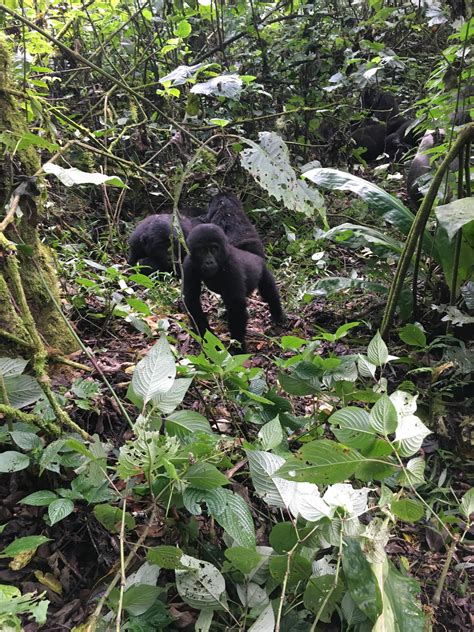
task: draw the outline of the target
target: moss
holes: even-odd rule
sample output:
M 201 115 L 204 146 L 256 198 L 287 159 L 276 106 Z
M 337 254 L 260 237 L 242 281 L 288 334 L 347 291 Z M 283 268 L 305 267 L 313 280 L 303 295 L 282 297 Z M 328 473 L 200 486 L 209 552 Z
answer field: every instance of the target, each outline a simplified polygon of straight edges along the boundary
M 22 219 L 14 228 L 10 226 L 7 230 L 7 237 L 14 242 L 22 241 L 32 249 L 31 254 L 18 254 L 22 282 L 29 306 L 38 329 L 47 345 L 67 354 L 77 349 L 77 342 L 57 311 L 55 303 L 60 304 L 59 286 L 49 250 L 40 242 L 37 230 L 37 219 L 42 213 L 42 195 L 34 199 L 23 197 L 20 205 L 24 214 Z M 4 269 L 0 264 L 0 328 L 22 339 L 29 339 L 15 308 L 8 286 L 8 279 L 5 275 Z M 16 102 L 10 94 L 0 89 L 0 133 L 4 133 L 7 138 L 11 136 L 15 142 L 27 131 L 22 111 L 17 108 Z M 34 148 L 30 146 L 17 152 L 15 156 L 15 166 L 20 162 L 19 175 L 33 175 L 40 168 L 40 160 Z M 4 164 L 0 164 L 0 208 L 4 208 L 15 184 L 10 181 L 12 164 L 5 160 Z M 9 68 L 10 51 L 4 36 L 0 35 L 0 86 L 7 89 L 10 85 Z M 12 342 L 6 342 L 0 337 L 0 353 L 16 354 L 17 350 Z M 16 256 L 0 252 L 0 256 Z M 25 355 L 24 348 L 20 354 Z M 44 287 L 47 283 L 49 291 Z

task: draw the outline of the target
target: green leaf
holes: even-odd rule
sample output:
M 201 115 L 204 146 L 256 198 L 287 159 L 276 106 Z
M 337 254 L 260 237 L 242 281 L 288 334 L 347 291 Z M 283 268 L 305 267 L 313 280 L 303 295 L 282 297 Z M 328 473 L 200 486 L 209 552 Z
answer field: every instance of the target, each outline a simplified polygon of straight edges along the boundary
M 182 402 L 192 382 L 193 378 L 177 378 L 174 382 L 170 390 L 165 393 L 158 393 L 154 395 L 152 399 L 153 403 L 161 413 L 166 414 L 172 413 Z
M 317 168 L 305 172 L 302 177 L 309 179 L 320 187 L 332 190 L 343 190 L 352 192 L 362 198 L 376 215 L 394 226 L 404 235 L 408 235 L 414 218 L 413 213 L 396 197 L 391 195 L 376 185 L 357 176 L 331 168 Z M 422 237 L 426 253 L 431 251 L 433 241 L 427 229 Z
M 276 416 L 273 420 L 264 425 L 259 431 L 258 435 L 261 440 L 262 444 L 262 448 L 265 450 L 271 450 L 276 447 L 282 443 L 284 437 L 282 428 L 278 416 Z
M 339 604 L 343 589 L 343 582 L 337 582 L 335 575 L 324 575 L 316 577 L 311 577 L 307 584 L 303 598 L 304 604 L 307 609 L 315 615 L 323 608 L 321 612 L 320 620 L 324 622 L 330 622 L 333 613 L 337 605 Z
M 119 533 L 120 531 L 123 513 L 121 508 L 106 504 L 99 504 L 94 507 L 93 513 L 97 520 L 111 533 Z M 134 529 L 136 525 L 134 517 L 129 513 L 125 511 L 125 530 L 128 531 Z
M 283 554 L 288 552 L 298 541 L 298 535 L 292 522 L 281 522 L 274 525 L 269 535 L 269 543 L 277 553 Z
M 364 409 L 352 406 L 348 406 L 335 412 L 328 420 L 332 427 L 333 433 L 340 442 L 350 447 L 362 449 L 367 448 L 375 441 L 375 433 L 369 422 L 369 415 Z
M 19 471 L 25 469 L 29 466 L 30 460 L 28 456 L 24 454 L 14 451 L 7 451 L 0 454 L 0 473 L 11 473 Z
M 462 499 L 460 507 L 464 515 L 469 519 L 470 515 L 474 512 L 474 488 L 470 488 L 464 495 Z
M 135 584 L 126 590 L 123 599 L 123 607 L 130 615 L 139 616 L 145 613 L 153 605 L 161 591 L 160 587 L 147 584 Z
M 181 440 L 193 434 L 202 433 L 211 435 L 213 434 L 208 421 L 204 416 L 197 412 L 186 410 L 175 412 L 168 416 L 166 422 L 166 431 L 169 436 L 175 436 Z
M 183 496 L 183 502 L 187 510 L 194 515 L 201 515 L 201 503 L 205 501 L 209 513 L 214 516 L 220 515 L 225 510 L 228 498 L 227 490 L 226 490 L 221 487 L 211 490 L 200 490 L 189 487 L 185 489 Z
M 315 394 L 321 390 L 320 382 L 312 383 L 305 379 L 302 379 L 294 374 L 289 375 L 279 371 L 278 376 L 278 380 L 284 391 L 290 395 L 297 396 L 303 396 Z
M 39 437 L 33 432 L 15 431 L 11 431 L 10 435 L 15 444 L 22 450 L 27 451 L 35 449 L 41 447 L 41 441 Z
M 10 405 L 15 408 L 20 409 L 33 403 L 34 403 L 43 396 L 43 392 L 37 380 L 31 376 L 27 375 L 11 375 L 4 378 L 4 381 Z M 0 395 L 0 403 L 4 403 L 1 394 Z
M 176 372 L 176 365 L 166 338 L 163 334 L 159 340 L 151 349 L 147 354 L 137 365 L 133 374 L 131 385 L 134 393 L 146 404 L 156 395 L 166 393 L 171 389 L 175 380 Z
M 17 538 L 2 551 L 0 557 L 14 557 L 20 554 L 25 552 L 34 550 L 46 542 L 51 541 L 51 539 L 41 535 L 39 536 L 29 536 Z
M 397 410 L 388 396 L 384 394 L 380 398 L 375 404 L 371 410 L 369 418 L 371 427 L 380 434 L 386 436 L 395 432 L 398 423 Z
M 214 125 L 218 126 L 222 128 L 230 124 L 231 121 L 227 120 L 228 119 L 216 118 L 211 118 L 209 122 L 213 125 Z
M 390 506 L 394 514 L 399 518 L 405 522 L 416 522 L 422 518 L 425 512 L 421 503 L 411 498 L 403 498 L 400 500 L 394 500 Z
M 382 611 L 383 604 L 380 588 L 370 565 L 363 553 L 359 543 L 355 538 L 346 538 L 342 561 L 346 583 L 352 598 L 362 612 L 374 623 Z
M 177 36 L 183 39 L 188 38 L 192 31 L 191 25 L 185 20 L 183 20 L 178 23 L 177 27 L 174 32 L 176 36 Z
M 423 632 L 425 629 L 425 616 L 418 596 L 420 592 L 420 587 L 416 581 L 400 573 L 391 562 L 388 562 L 388 572 L 385 577 L 384 590 L 386 598 L 389 600 L 392 614 L 392 621 L 387 624 L 393 623 L 392 632 Z M 359 607 L 361 605 L 356 601 Z
M 398 476 L 398 482 L 400 486 L 409 487 L 416 487 L 425 483 L 424 473 L 426 464 L 424 459 L 420 457 L 415 457 L 408 462 Z
M 408 345 L 413 346 L 424 348 L 426 347 L 426 337 L 424 333 L 420 327 L 416 325 L 408 323 L 400 330 L 399 335 L 400 339 Z
M 269 566 L 270 574 L 280 585 L 284 580 L 289 568 L 288 580 L 287 581 L 290 588 L 294 587 L 301 581 L 306 581 L 310 576 L 312 571 L 311 562 L 300 555 L 296 554 L 289 559 L 288 555 L 278 555 L 270 557 Z
M 325 439 L 306 443 L 299 452 L 303 461 L 294 469 L 298 461 L 289 459 L 275 474 L 280 477 L 299 482 L 308 482 L 325 485 L 341 482 L 350 477 L 354 472 L 357 465 L 365 459 L 356 451 L 333 441 Z
M 227 501 L 224 511 L 218 514 L 213 515 L 215 519 L 236 542 L 239 545 L 245 547 L 254 547 L 256 544 L 255 530 L 251 513 L 249 508 L 243 498 L 237 494 L 225 489 Z
M 235 568 L 247 576 L 250 572 L 260 564 L 261 556 L 252 548 L 239 546 L 230 548 L 225 551 L 225 555 Z
M 367 357 L 370 362 L 375 365 L 380 367 L 385 365 L 388 359 L 388 349 L 379 332 L 378 332 L 371 341 L 368 346 L 367 351 Z
M 278 201 L 282 202 L 287 209 L 303 214 L 309 218 L 319 214 L 325 226 L 327 225 L 325 205 L 322 195 L 313 187 L 299 177 L 291 165 L 288 147 L 281 137 L 274 132 L 259 132 L 259 144 L 244 138 L 249 147 L 242 151 L 240 155 L 242 165 L 259 183 L 272 196 Z
M 20 375 L 24 371 L 29 361 L 22 358 L 14 358 L 2 357 L 0 360 L 0 374 L 4 377 Z
M 186 568 L 180 561 L 183 554 L 183 551 L 179 548 L 169 545 L 162 545 L 147 550 L 147 561 L 160 567 L 160 568 L 173 570 Z
M 46 490 L 42 490 L 33 493 L 27 496 L 20 501 L 23 504 L 34 506 L 46 506 L 58 498 L 57 494 L 51 491 Z
M 60 498 L 50 503 L 48 507 L 48 515 L 50 520 L 51 526 L 62 520 L 72 513 L 74 509 L 74 503 L 70 499 L 64 498 Z
M 441 225 L 446 231 L 450 240 L 454 238 L 457 232 L 467 224 L 474 221 L 474 197 L 467 197 L 452 201 L 448 204 L 436 207 L 435 212 L 437 219 Z
M 222 601 L 225 597 L 225 579 L 215 566 L 207 562 L 186 555 L 182 555 L 181 562 L 186 568 L 186 570 L 176 570 L 176 588 L 181 598 L 192 607 L 197 609 L 208 608 L 220 608 Z
M 190 486 L 201 490 L 211 490 L 229 484 L 229 480 L 213 465 L 205 462 L 201 462 L 195 464 L 190 467 L 185 476 L 185 481 L 186 479 Z

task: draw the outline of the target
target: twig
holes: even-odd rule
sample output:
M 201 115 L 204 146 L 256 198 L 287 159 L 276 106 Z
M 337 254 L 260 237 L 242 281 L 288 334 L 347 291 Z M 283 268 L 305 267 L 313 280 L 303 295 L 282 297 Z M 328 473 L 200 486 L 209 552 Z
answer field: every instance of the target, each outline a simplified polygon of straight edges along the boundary
M 98 603 L 91 618 L 88 623 L 91 630 L 95 628 L 92 626 L 97 624 L 101 611 L 112 591 L 119 580 L 122 576 L 122 572 L 125 572 L 128 567 L 135 556 L 138 550 L 143 544 L 149 532 L 152 525 L 155 521 L 157 513 L 157 505 L 155 504 L 151 515 L 147 525 L 142 534 L 134 546 L 121 567 L 116 573 L 112 581 Z
M 449 569 L 458 541 L 458 537 L 454 535 L 453 540 L 447 554 L 445 562 L 433 597 L 432 604 L 433 608 L 436 610 L 439 605 L 440 601 L 441 595 L 444 585 Z

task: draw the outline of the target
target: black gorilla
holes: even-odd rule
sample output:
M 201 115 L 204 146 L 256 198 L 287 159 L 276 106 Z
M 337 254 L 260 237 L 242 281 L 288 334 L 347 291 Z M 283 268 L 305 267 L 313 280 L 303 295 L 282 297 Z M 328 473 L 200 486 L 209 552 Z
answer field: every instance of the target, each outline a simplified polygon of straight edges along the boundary
M 180 268 L 185 254 L 183 245 L 180 241 L 176 229 L 172 224 L 172 214 L 154 214 L 139 222 L 129 237 L 129 251 L 128 264 L 133 265 L 139 264 L 146 267 L 141 271 L 147 275 L 155 271 L 168 272 L 176 271 L 180 275 Z M 185 239 L 195 224 L 200 222 L 199 218 L 189 218 L 181 215 L 179 222 Z
M 368 87 L 363 90 L 361 99 L 363 108 L 369 111 L 369 116 L 373 116 L 380 121 L 387 122 L 398 115 L 399 111 L 398 104 L 394 96 L 390 92 L 382 91 L 374 87 Z
M 364 152 L 361 152 L 361 157 L 365 160 L 369 162 L 374 160 L 385 151 L 385 146 L 387 134 L 387 126 L 382 123 L 378 123 L 368 120 L 363 123 L 363 125 L 352 132 L 352 139 L 356 147 L 361 148 L 366 148 Z
M 247 216 L 243 208 L 241 201 L 234 195 L 230 193 L 220 193 L 211 199 L 208 208 L 208 212 L 206 218 L 206 223 L 211 223 L 220 227 L 226 235 L 228 240 L 231 245 L 242 250 L 250 252 L 264 258 L 265 254 L 264 247 L 256 229 Z
M 190 253 L 184 261 L 183 293 L 185 305 L 198 332 L 202 336 L 209 327 L 207 318 L 201 307 L 201 297 L 202 281 L 212 291 L 220 294 L 225 304 L 231 337 L 240 343 L 242 352 L 246 350 L 245 341 L 246 327 L 248 318 L 245 298 L 257 287 L 262 298 L 268 303 L 273 322 L 283 324 L 286 318 L 282 308 L 279 293 L 272 274 L 267 268 L 263 258 L 251 252 L 234 247 L 221 227 L 209 223 L 196 226 L 189 235 L 187 242 Z

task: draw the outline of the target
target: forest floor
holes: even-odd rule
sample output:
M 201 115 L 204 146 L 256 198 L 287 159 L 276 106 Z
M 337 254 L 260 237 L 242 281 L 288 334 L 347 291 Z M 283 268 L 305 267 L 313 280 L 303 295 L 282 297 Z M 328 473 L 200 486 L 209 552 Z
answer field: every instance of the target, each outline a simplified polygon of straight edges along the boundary
M 58 486 L 57 476 L 48 471 L 36 479 L 21 472 L 0 478 L 0 523 L 9 522 L 9 536 L 17 537 L 42 533 L 53 539 L 37 550 L 35 558 L 36 578 L 28 568 L 13 570 L 8 566 L 8 559 L 0 559 L 0 583 L 15 583 L 23 592 L 46 592 L 50 602 L 46 632 L 69 630 L 85 621 L 117 569 L 118 552 L 116 539 L 92 517 L 90 505 L 78 503 L 73 514 L 52 527 L 46 527 L 42 517 L 45 508 L 20 505 L 19 501 L 32 492 Z M 149 348 L 151 341 L 122 319 L 114 319 L 103 332 L 83 321 L 80 327 L 82 340 L 95 354 L 96 366 L 89 375 L 98 380 L 97 366 L 111 383 L 118 395 L 124 397 L 130 378 L 130 370 Z M 403 563 L 422 585 L 422 600 L 428 612 L 447 553 L 442 537 L 430 523 L 420 522 L 414 526 L 401 523 L 387 546 L 388 553 Z M 468 584 L 460 570 L 472 566 L 474 559 L 467 547 L 459 546 L 450 566 L 436 615 L 435 631 L 466 631 L 472 629 Z M 346 321 L 345 313 L 372 312 L 380 308 L 376 297 L 355 299 L 338 312 L 330 311 L 323 301 L 315 300 L 298 315 L 290 314 L 289 331 L 308 340 L 315 332 L 315 324 L 322 326 L 330 324 L 332 330 Z M 104 393 L 95 409 L 87 411 L 74 407 L 69 411 L 75 421 L 92 434 L 97 433 L 118 448 L 131 434 L 112 397 Z M 266 308 L 257 298 L 250 298 L 249 341 L 250 351 L 256 353 L 248 363 L 264 368 L 269 383 L 276 383 L 275 366 L 268 359 L 281 351 L 266 334 L 272 331 Z M 169 518 L 162 512 L 157 527 L 147 535 L 147 545 L 175 543 L 179 538 L 185 516 L 176 511 Z M 170 611 L 175 619 L 175 629 L 194 629 L 195 613 L 175 594 Z M 176 323 L 172 323 L 169 333 L 175 337 L 178 354 L 186 355 L 197 351 L 197 343 Z M 67 388 L 76 377 L 89 377 L 85 373 L 69 367 L 59 366 L 53 376 L 55 389 Z M 453 477 L 456 492 L 460 497 L 468 487 L 462 465 L 454 463 L 457 473 Z M 128 508 L 137 518 L 136 537 L 140 535 L 147 519 L 139 505 Z M 322 355 L 330 350 L 343 354 L 345 349 L 344 342 L 324 343 L 320 346 Z M 188 394 L 185 403 L 186 407 L 205 413 L 202 402 Z M 256 524 L 258 544 L 266 542 L 265 524 Z M 425 453 L 433 453 L 439 445 L 436 439 L 425 442 Z M 203 518 L 197 522 L 204 536 L 209 528 Z M 33 623 L 26 623 L 24 632 L 35 632 L 39 628 Z M 214 319 L 218 335 L 224 329 L 225 322 Z M 231 419 L 229 411 L 219 410 L 221 418 Z M 75 359 L 87 365 L 89 360 L 79 354 Z M 337 630 L 329 624 L 320 629 Z M 225 432 L 232 435 L 232 428 L 228 425 Z

